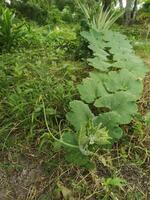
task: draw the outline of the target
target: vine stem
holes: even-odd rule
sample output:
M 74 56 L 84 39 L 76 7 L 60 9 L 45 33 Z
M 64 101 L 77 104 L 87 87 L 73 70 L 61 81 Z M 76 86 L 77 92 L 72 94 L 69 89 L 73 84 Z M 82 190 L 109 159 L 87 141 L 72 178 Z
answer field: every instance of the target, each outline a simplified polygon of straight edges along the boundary
M 47 129 L 52 138 L 56 141 L 64 145 L 72 148 L 79 149 L 79 148 L 77 145 L 73 145 L 69 143 L 65 142 L 61 139 L 56 138 L 51 131 L 49 127 L 47 118 L 46 113 L 45 105 L 42 97 L 43 110 L 44 112 L 44 118 Z
M 45 105 L 42 97 L 43 110 L 44 112 L 44 118 L 47 129 L 51 137 L 56 141 L 64 145 L 72 148 L 77 149 L 80 151 L 81 151 L 80 146 L 70 144 L 70 143 L 65 142 L 62 140 L 55 137 L 51 131 L 49 127 L 47 118 L 46 113 Z M 99 160 L 99 155 L 96 153 L 92 152 L 88 150 L 87 153 L 86 157 L 87 156 L 93 156 L 98 158 Z

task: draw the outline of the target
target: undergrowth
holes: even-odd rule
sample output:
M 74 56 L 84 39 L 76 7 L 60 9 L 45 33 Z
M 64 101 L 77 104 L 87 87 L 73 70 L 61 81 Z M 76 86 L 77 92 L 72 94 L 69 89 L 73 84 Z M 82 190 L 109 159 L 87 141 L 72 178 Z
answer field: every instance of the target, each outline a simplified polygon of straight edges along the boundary
M 150 152 L 149 148 L 150 144 L 149 130 L 144 117 L 137 114 L 127 126 L 125 122 L 113 127 L 109 127 L 110 123 L 106 123 L 105 126 L 101 123 L 95 127 L 92 120 L 88 121 L 85 129 L 80 129 L 81 121 L 83 110 L 88 113 L 88 116 L 94 116 L 87 107 L 87 103 L 94 114 L 99 115 L 101 110 L 101 116 L 106 114 L 108 110 L 103 108 L 96 110 L 92 104 L 95 99 L 95 93 L 92 92 L 96 84 L 90 85 L 91 78 L 86 78 L 89 74 L 95 76 L 99 69 L 92 72 L 92 67 L 88 68 L 85 59 L 91 55 L 84 42 L 84 49 L 80 49 L 80 38 L 75 34 L 80 28 L 76 25 L 72 27 L 63 25 L 52 29 L 48 25 L 40 27 L 30 22 L 26 22 L 26 34 L 23 41 L 20 44 L 9 49 L 4 49 L 0 56 L 0 170 L 6 171 L 10 176 L 15 172 L 20 173 L 25 166 L 20 160 L 25 156 L 25 163 L 31 162 L 42 169 L 46 175 L 46 180 L 41 178 L 42 188 L 42 193 L 35 192 L 35 198 L 42 200 L 51 199 L 98 199 L 107 200 L 112 199 L 145 200 L 149 200 L 149 170 Z M 62 144 L 64 149 L 60 150 L 60 144 L 52 141 L 52 137 L 47 130 L 48 126 L 57 139 L 59 138 L 68 143 L 79 144 L 76 138 L 72 137 L 72 133 L 76 130 L 80 137 L 80 149 L 76 152 Z M 106 67 L 114 61 L 109 47 L 111 40 L 108 46 L 105 43 L 102 49 L 105 51 L 99 51 L 96 47 L 96 56 L 100 54 L 104 59 L 107 53 L 108 64 Z M 144 58 L 149 58 L 149 46 L 137 44 L 135 47 L 136 52 Z M 67 117 L 75 129 L 72 127 L 66 119 L 66 113 L 69 112 L 69 101 L 71 109 L 76 110 L 75 104 L 79 102 L 73 100 L 75 99 L 80 100 L 81 105 L 76 109 L 79 113 L 77 118 L 72 120 L 72 113 L 68 114 Z M 116 74 L 116 69 L 109 73 L 109 81 L 105 85 L 113 94 L 114 86 L 113 78 Z M 113 128 L 119 130 L 119 136 L 114 134 L 120 141 L 110 146 L 107 142 L 113 139 L 110 130 Z M 89 146 L 96 154 L 91 154 L 90 161 L 85 154 L 89 153 L 87 149 Z M 121 89 L 120 79 L 118 77 L 115 89 L 120 91 Z M 92 32 L 84 33 L 86 38 L 96 34 Z M 27 185 L 25 192 L 25 197 L 31 193 Z M 134 94 L 133 83 L 131 87 L 123 88 L 123 90 L 130 89 Z M 90 147 L 94 144 L 101 145 L 99 149 Z M 124 86 L 129 86 L 132 76 Z M 92 66 L 99 66 L 92 59 Z M 119 120 L 125 120 L 127 116 L 123 116 Z M 134 70 L 140 75 L 143 71 Z M 107 148 L 102 148 L 104 142 Z M 85 85 L 88 85 L 88 90 L 86 91 Z M 144 113 L 149 111 L 147 107 Z M 145 71 L 144 70 L 142 78 L 144 77 Z M 113 32 L 109 32 L 110 37 Z M 125 78 L 124 73 L 121 78 Z M 82 165 L 82 168 L 76 165 Z M 134 56 L 133 60 L 138 57 Z M 140 103 L 144 100 L 141 98 Z M 85 107 L 82 111 L 81 107 Z M 46 128 L 46 120 L 48 123 Z M 99 138 L 97 134 L 101 134 Z

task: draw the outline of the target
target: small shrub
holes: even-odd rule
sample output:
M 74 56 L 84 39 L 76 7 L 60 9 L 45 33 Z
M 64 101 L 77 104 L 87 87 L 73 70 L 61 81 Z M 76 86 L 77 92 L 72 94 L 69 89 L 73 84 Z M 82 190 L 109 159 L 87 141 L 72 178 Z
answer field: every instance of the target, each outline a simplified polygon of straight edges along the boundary
M 72 58 L 76 57 L 75 56 L 76 49 L 78 48 L 79 44 L 78 39 L 75 32 L 69 28 L 68 30 L 68 28 L 56 27 L 55 30 L 52 31 L 47 38 L 47 40 L 51 45 L 54 48 L 52 49 L 57 49 L 57 50 L 61 49 L 62 50 L 66 53 L 67 57 Z
M 142 8 L 138 11 L 137 20 L 137 21 L 143 25 L 143 24 L 147 24 L 150 23 L 150 1 L 148 0 L 143 4 Z
M 73 16 L 72 11 L 71 11 L 69 6 L 66 6 L 62 11 L 62 20 L 66 22 L 71 23 L 73 22 Z
M 49 24 L 53 27 L 57 25 L 55 24 L 61 24 L 62 22 L 62 15 L 60 10 L 55 6 L 51 6 L 51 7 L 48 13 L 48 24 Z
M 0 50 L 2 51 L 3 49 L 10 50 L 10 49 L 12 46 L 16 46 L 19 42 L 24 37 L 26 33 L 22 28 L 24 24 L 22 23 L 20 24 L 16 23 L 15 18 L 15 13 L 13 13 L 10 9 L 1 7 L 0 10 L 1 14 L 0 15 Z
M 40 25 L 44 25 L 47 24 L 48 16 L 48 11 L 43 9 L 37 5 L 31 2 L 32 3 L 28 2 L 24 2 L 18 1 L 14 3 L 13 2 L 11 6 L 16 10 L 19 15 L 24 17 L 28 19 L 36 22 Z

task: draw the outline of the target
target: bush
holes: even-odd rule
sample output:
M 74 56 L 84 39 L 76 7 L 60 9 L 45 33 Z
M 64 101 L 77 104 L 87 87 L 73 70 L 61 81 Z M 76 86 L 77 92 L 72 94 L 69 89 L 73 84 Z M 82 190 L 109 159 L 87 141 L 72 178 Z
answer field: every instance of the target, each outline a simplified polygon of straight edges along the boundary
M 143 5 L 143 10 L 146 12 L 150 12 L 150 0 L 147 0 Z
M 142 24 L 145 23 L 145 24 L 150 23 L 150 0 L 148 0 L 143 4 L 142 8 L 138 11 L 137 21 Z
M 150 23 L 150 12 L 146 12 L 142 10 L 141 10 L 138 12 L 137 21 L 142 24 L 146 24 Z
M 60 49 L 64 51 L 66 53 L 67 57 L 75 59 L 73 58 L 75 58 L 75 54 L 76 50 L 78 47 L 79 46 L 79 42 L 75 32 L 70 28 L 69 29 L 67 28 L 62 28 L 56 27 L 54 31 L 51 32 L 47 38 L 48 42 L 50 43 L 53 48 L 54 49 L 58 49 L 56 50 Z
M 65 21 L 69 23 L 73 22 L 73 16 L 69 6 L 66 6 L 62 11 L 62 20 Z
M 20 2 L 14 2 L 11 6 L 15 9 L 17 10 L 18 14 L 19 14 L 24 17 L 25 17 L 30 20 L 32 20 L 36 22 L 40 25 L 44 25 L 47 24 L 48 15 L 48 11 L 41 8 L 37 5 L 29 2 L 22 2 L 18 1 Z
M 54 0 L 54 4 L 56 5 L 58 9 L 62 10 L 66 7 L 64 6 L 69 6 L 72 11 L 74 10 L 75 5 L 73 0 L 62 0 L 64 1 L 60 0 Z
M 0 18 L 0 50 L 2 51 L 3 49 L 10 50 L 10 49 L 12 46 L 16 46 L 19 42 L 24 37 L 26 33 L 22 28 L 24 24 L 22 23 L 20 24 L 16 23 L 15 16 L 15 15 L 10 9 L 1 7 L 0 10 L 1 13 Z
M 61 12 L 56 6 L 52 6 L 50 10 L 49 9 L 48 18 L 48 25 L 49 23 L 52 27 L 56 25 L 57 24 L 62 23 L 62 21 L 61 17 L 62 19 Z

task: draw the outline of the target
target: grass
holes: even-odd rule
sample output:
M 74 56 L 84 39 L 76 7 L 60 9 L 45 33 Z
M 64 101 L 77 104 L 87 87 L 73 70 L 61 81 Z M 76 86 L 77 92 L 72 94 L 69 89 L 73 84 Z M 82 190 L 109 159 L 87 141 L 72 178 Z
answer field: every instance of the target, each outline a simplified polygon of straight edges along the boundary
M 69 102 L 73 97 L 75 93 L 74 83 L 76 78 L 76 73 L 78 69 L 80 71 L 81 66 L 80 62 L 68 61 L 63 60 L 57 56 L 52 54 L 50 48 L 42 48 L 35 50 L 27 50 L 23 53 L 19 53 L 3 54 L 1 57 L 1 72 L 2 70 L 1 79 L 1 113 L 3 113 L 1 116 L 1 129 L 3 126 L 2 124 L 7 124 L 12 123 L 12 127 L 15 127 L 15 131 L 21 124 L 22 131 L 28 132 L 32 132 L 32 129 L 36 127 L 37 123 L 39 127 L 39 123 L 43 114 L 42 108 L 41 97 L 44 99 L 47 108 L 47 112 L 56 123 L 57 118 L 64 119 L 65 110 Z M 6 119 L 9 121 L 6 123 Z M 11 122 L 18 122 L 14 123 Z
M 50 128 L 56 132 L 67 127 L 67 123 L 65 120 L 65 114 L 68 108 L 68 102 L 78 96 L 75 86 L 87 72 L 83 70 L 86 65 L 84 61 L 76 61 L 72 56 L 76 44 L 74 35 L 68 33 L 66 42 L 65 33 L 63 36 L 63 44 L 65 48 L 61 49 L 62 41 L 61 34 L 57 30 L 57 38 L 53 38 L 55 34 L 47 37 L 44 36 L 45 28 L 34 27 L 35 30 L 32 36 L 36 35 L 36 30 L 38 30 L 38 35 L 35 41 L 28 46 L 14 50 L 9 53 L 4 53 L 0 55 L 0 136 L 0 188 L 2 199 L 20 199 L 31 200 L 36 199 L 41 200 L 58 199 L 81 199 L 88 200 L 96 199 L 107 200 L 112 199 L 117 200 L 148 200 L 150 195 L 149 185 L 150 181 L 150 171 L 149 167 L 150 157 L 150 140 L 149 129 L 143 124 L 142 120 L 137 118 L 130 126 L 125 127 L 126 133 L 119 143 L 115 145 L 111 150 L 100 150 L 98 159 L 92 158 L 96 167 L 92 170 L 81 168 L 68 163 L 64 160 L 65 152 L 59 151 L 57 145 L 53 146 L 50 139 L 46 141 L 41 149 L 41 136 L 47 132 L 43 114 L 42 100 L 43 98 Z M 145 88 L 143 96 L 140 102 L 140 106 L 142 113 L 148 112 L 150 108 L 142 106 L 150 101 L 148 94 L 150 80 L 148 75 L 145 80 Z M 135 46 L 136 52 L 148 62 L 150 50 L 149 46 L 144 44 Z M 36 45 L 39 40 L 40 46 Z
M 135 44 L 135 49 L 138 54 L 146 61 L 149 66 L 150 62 L 150 56 L 149 58 L 150 52 L 150 40 L 143 42 L 139 43 L 141 42 Z

